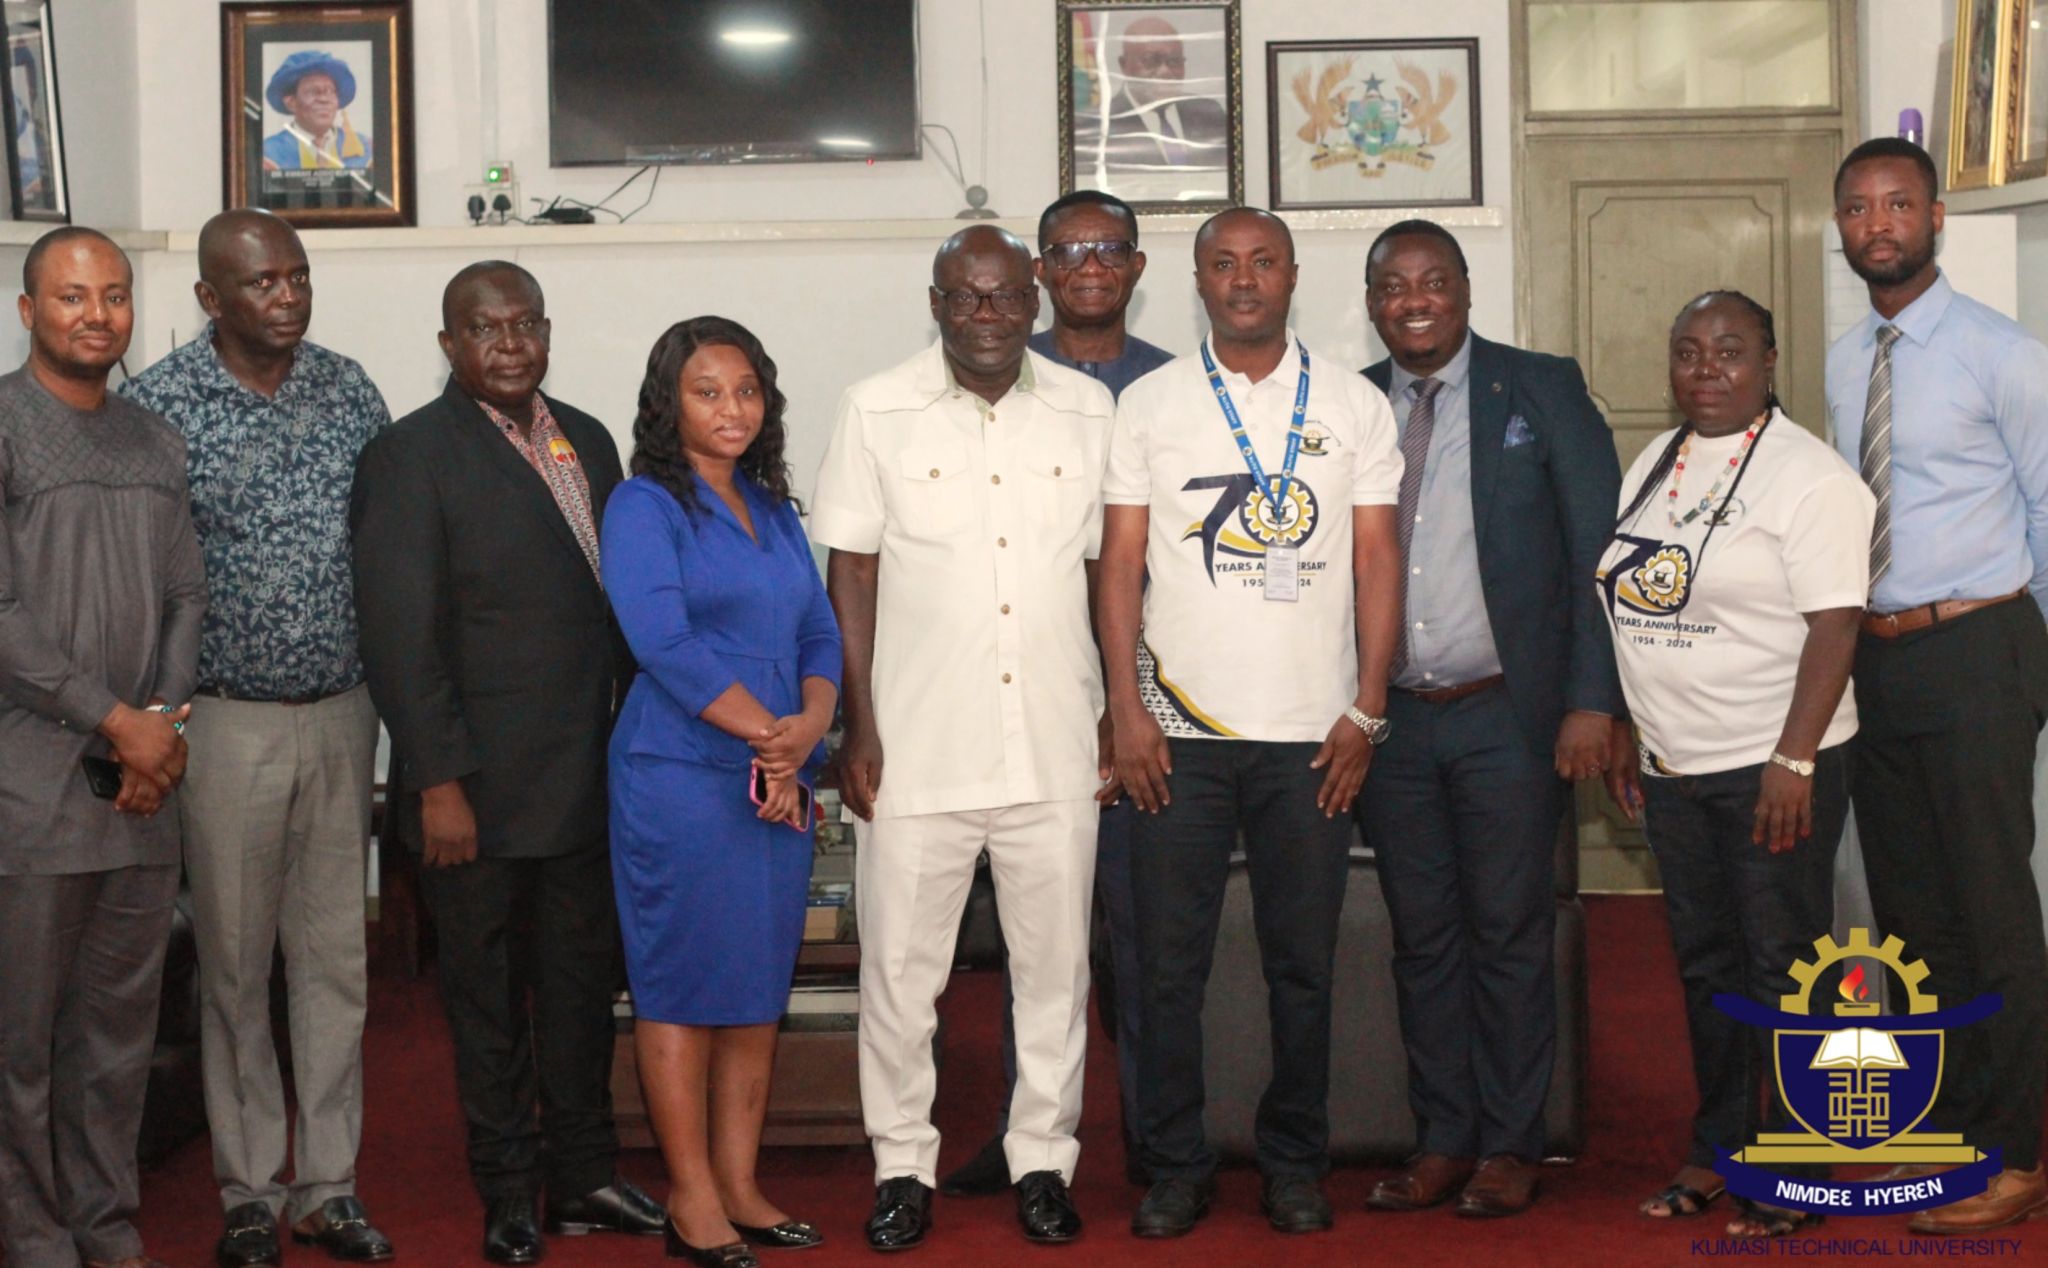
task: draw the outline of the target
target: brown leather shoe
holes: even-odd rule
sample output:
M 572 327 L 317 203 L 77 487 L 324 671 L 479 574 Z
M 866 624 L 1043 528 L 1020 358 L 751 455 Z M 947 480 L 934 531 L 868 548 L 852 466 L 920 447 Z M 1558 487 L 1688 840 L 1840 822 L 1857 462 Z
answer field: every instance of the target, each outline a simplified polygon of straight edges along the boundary
M 1450 1198 L 1474 1173 L 1474 1161 L 1469 1158 L 1459 1158 L 1425 1152 L 1413 1158 L 1400 1174 L 1382 1180 L 1375 1185 L 1365 1203 L 1371 1208 L 1393 1211 L 1415 1211 L 1435 1206 Z
M 1539 1167 L 1512 1154 L 1497 1154 L 1482 1160 L 1458 1198 L 1454 1213 L 1464 1217 L 1485 1218 L 1511 1216 L 1524 1212 L 1533 1204 L 1539 1180 Z
M 1948 1205 L 1919 1212 L 1908 1222 L 1908 1230 L 1918 1234 L 1976 1233 L 2007 1226 L 2048 1210 L 2048 1174 L 2038 1165 L 2029 1172 L 2007 1168 L 1993 1178 L 1984 1192 Z

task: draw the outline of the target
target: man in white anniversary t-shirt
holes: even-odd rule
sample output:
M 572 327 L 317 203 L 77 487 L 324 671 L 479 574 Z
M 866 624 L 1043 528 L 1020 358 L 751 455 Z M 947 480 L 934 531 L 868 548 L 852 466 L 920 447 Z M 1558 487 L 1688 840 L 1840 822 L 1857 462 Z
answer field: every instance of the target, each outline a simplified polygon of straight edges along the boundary
M 1186 1234 L 1208 1209 L 1217 1157 L 1203 1136 L 1202 1007 L 1232 850 L 1243 833 L 1272 1024 L 1272 1079 L 1257 1111 L 1263 1211 L 1281 1232 L 1315 1232 L 1333 1221 L 1318 1181 L 1327 1170 L 1327 1099 L 1333 959 L 1353 833 L 1348 814 L 1380 738 L 1400 604 L 1395 508 L 1402 463 L 1387 399 L 1348 367 L 1312 354 L 1286 324 L 1297 274 L 1291 234 L 1269 211 L 1240 207 L 1211 218 L 1195 237 L 1195 281 L 1212 329 L 1199 354 L 1171 361 L 1120 396 L 1107 476 L 1097 612 L 1120 778 L 1139 807 L 1131 860 L 1142 993 L 1138 1085 L 1139 1131 L 1153 1183 L 1132 1222 L 1140 1237 Z

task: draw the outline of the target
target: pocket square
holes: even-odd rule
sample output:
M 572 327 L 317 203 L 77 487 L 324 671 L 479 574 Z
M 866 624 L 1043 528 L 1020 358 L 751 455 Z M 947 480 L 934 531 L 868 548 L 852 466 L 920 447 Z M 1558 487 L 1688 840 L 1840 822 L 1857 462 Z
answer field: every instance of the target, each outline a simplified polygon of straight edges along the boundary
M 1535 440 L 1534 432 L 1524 417 L 1520 415 L 1513 415 L 1509 421 L 1505 435 L 1504 449 L 1510 449 L 1531 443 Z

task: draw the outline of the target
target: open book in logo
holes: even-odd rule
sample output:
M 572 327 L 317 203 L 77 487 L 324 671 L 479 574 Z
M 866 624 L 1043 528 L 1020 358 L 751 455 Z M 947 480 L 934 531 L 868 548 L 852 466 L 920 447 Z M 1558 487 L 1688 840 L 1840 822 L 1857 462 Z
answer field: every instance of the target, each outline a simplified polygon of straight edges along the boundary
M 1741 996 L 1717 995 L 1714 1006 L 1738 1020 L 1771 1030 L 1780 1103 L 1802 1131 L 1760 1132 L 1754 1141 L 1724 1158 L 1720 1168 L 1731 1192 L 1749 1199 L 1809 1209 L 1864 1214 L 1893 1213 L 1952 1202 L 1981 1191 L 2001 1165 L 1998 1151 L 1983 1154 L 1958 1134 L 1917 1130 L 1935 1104 L 1944 1074 L 1946 1030 L 1987 1018 L 2001 1006 L 1998 996 L 1984 996 L 1944 1010 L 1937 995 L 1921 989 L 1929 973 L 1924 962 L 1904 959 L 1902 939 L 1893 936 L 1874 946 L 1866 929 L 1851 929 L 1845 946 L 1824 935 L 1814 943 L 1817 957 L 1788 967 L 1799 990 L 1781 997 L 1777 1011 Z M 1947 1168 L 1937 1180 L 1916 1185 L 1881 1182 L 1798 1182 L 1765 1169 L 1787 1163 L 1934 1164 Z M 1889 968 L 1903 990 L 1894 995 L 1895 1014 L 1885 1015 L 1871 990 L 1866 966 Z M 1825 969 L 1847 960 L 1829 1017 L 1812 995 Z

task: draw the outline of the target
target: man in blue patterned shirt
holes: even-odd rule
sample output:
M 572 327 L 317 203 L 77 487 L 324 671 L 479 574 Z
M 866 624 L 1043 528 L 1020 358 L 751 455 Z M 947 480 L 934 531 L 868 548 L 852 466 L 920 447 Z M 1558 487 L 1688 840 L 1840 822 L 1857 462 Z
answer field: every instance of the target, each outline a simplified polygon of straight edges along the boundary
M 305 340 L 313 299 L 307 257 L 293 228 L 268 213 L 240 209 L 215 216 L 200 232 L 197 297 L 212 323 L 121 390 L 166 418 L 186 438 L 191 501 L 210 591 L 189 735 L 193 755 L 180 807 L 199 949 L 206 1104 L 227 1226 L 216 1257 L 225 1268 L 279 1263 L 278 1215 L 288 1217 L 294 1237 L 355 1263 L 389 1259 L 392 1246 L 369 1222 L 354 1190 L 362 1103 L 361 1039 L 366 1001 L 364 879 L 377 725 L 358 652 L 346 509 L 357 456 L 390 418 L 380 393 L 357 363 Z M 284 1184 L 288 1122 L 270 1025 L 269 984 L 274 946 L 281 942 L 287 965 L 298 1120 L 290 1187 Z

